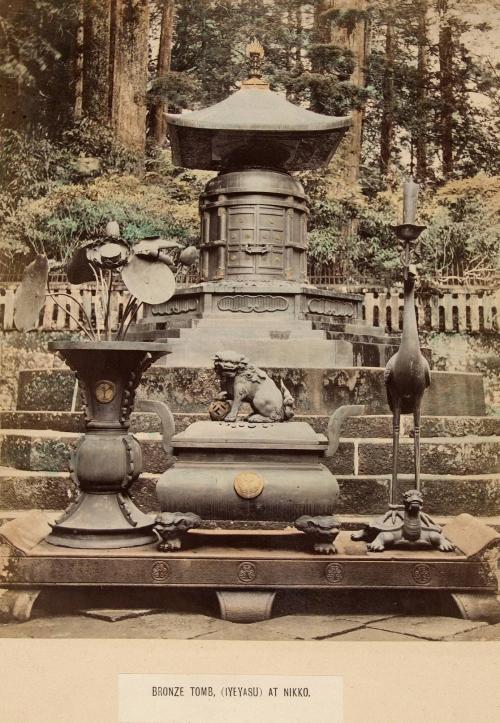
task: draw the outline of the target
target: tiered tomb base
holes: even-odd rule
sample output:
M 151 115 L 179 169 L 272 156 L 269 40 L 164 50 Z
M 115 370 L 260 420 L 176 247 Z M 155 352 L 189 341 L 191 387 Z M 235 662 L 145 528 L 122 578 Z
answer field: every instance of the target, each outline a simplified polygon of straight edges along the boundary
M 289 362 L 292 348 L 294 368 L 329 368 L 333 366 L 383 366 L 397 349 L 398 338 L 385 333 L 382 328 L 368 325 L 362 318 L 362 296 L 338 291 L 320 289 L 308 284 L 281 280 L 265 281 L 228 281 L 207 282 L 178 290 L 170 300 L 161 305 L 148 307 L 145 318 L 134 328 L 133 338 L 150 341 L 167 340 L 172 351 L 165 363 L 170 367 L 210 367 L 214 354 L 224 349 L 236 349 L 250 358 L 259 366 L 273 367 L 284 366 Z

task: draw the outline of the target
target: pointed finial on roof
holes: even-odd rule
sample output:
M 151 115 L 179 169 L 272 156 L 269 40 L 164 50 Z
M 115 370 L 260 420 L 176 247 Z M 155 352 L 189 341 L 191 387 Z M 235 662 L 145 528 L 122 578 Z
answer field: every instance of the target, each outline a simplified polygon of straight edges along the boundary
M 254 37 L 252 41 L 246 46 L 246 55 L 250 58 L 251 62 L 249 77 L 252 78 L 262 78 L 261 67 L 262 61 L 264 57 L 264 49 L 261 43 Z
M 247 57 L 250 59 L 250 67 L 248 79 L 242 82 L 242 86 L 247 87 L 261 87 L 266 89 L 270 87 L 262 78 L 261 68 L 265 53 L 262 44 L 254 37 L 252 41 L 248 43 L 245 49 Z

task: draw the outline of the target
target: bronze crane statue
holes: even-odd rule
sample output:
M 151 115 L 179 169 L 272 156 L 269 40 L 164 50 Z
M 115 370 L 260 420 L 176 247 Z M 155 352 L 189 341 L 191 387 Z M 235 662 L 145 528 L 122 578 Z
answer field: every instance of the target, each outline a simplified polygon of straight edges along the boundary
M 393 416 L 393 455 L 389 510 L 351 535 L 351 540 L 368 542 L 367 551 L 377 553 L 401 544 L 417 547 L 421 545 L 430 546 L 446 552 L 454 549 L 454 545 L 443 537 L 441 527 L 433 522 L 429 516 L 422 512 L 423 500 L 420 488 L 420 415 L 422 398 L 431 381 L 429 364 L 421 352 L 418 331 L 415 306 L 416 267 L 410 263 L 410 245 L 417 240 L 424 227 L 414 224 L 418 185 L 411 179 L 404 185 L 404 207 L 403 224 L 391 227 L 404 246 L 403 275 L 404 296 L 403 331 L 399 349 L 388 361 L 384 374 L 388 403 Z M 404 505 L 397 504 L 398 462 L 400 419 L 401 414 L 414 414 L 414 466 L 415 472 L 414 489 L 408 490 L 403 495 Z
M 420 491 L 420 411 L 423 394 L 430 384 L 430 369 L 427 361 L 421 352 L 419 340 L 415 308 L 414 290 L 416 278 L 416 266 L 409 265 L 404 268 L 404 295 L 403 330 L 400 347 L 387 363 L 384 374 L 388 403 L 393 415 L 393 456 L 391 498 L 391 504 L 394 504 L 397 491 L 398 454 L 399 446 L 400 414 L 413 414 L 414 422 L 414 454 L 415 488 Z

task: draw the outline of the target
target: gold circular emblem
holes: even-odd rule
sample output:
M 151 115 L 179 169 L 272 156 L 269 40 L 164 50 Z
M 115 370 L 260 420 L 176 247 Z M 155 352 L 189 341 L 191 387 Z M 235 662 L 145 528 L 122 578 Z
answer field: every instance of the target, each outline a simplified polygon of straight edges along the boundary
M 95 387 L 95 396 L 98 402 L 105 404 L 105 403 L 109 403 L 114 399 L 116 392 L 116 387 L 114 383 L 106 380 L 98 381 Z
M 254 499 L 262 493 L 265 483 L 265 479 L 260 475 L 252 471 L 247 472 L 241 472 L 235 477 L 234 484 L 235 491 L 242 499 Z

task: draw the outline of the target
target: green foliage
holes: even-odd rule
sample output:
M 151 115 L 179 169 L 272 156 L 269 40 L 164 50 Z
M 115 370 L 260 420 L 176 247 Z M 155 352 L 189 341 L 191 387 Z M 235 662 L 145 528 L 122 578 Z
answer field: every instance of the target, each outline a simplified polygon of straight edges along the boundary
M 480 174 L 472 178 L 450 182 L 434 193 L 423 194 L 418 220 L 427 226 L 416 247 L 414 258 L 419 264 L 422 287 L 433 289 L 442 279 L 476 271 L 482 275 L 485 269 L 500 269 L 500 178 Z M 319 262 L 328 262 L 332 267 L 354 277 L 371 277 L 383 284 L 400 278 L 401 260 L 401 248 L 389 226 L 400 221 L 401 196 L 399 192 L 381 192 L 368 201 L 365 195 L 354 191 L 347 193 L 340 184 L 330 194 L 320 174 L 306 174 L 304 181 L 311 200 L 311 215 L 309 225 L 309 256 Z
M 450 182 L 443 187 L 431 198 L 426 199 L 422 216 L 428 227 L 422 238 L 420 246 L 420 253 L 424 271 L 429 280 L 445 276 L 453 276 L 465 271 L 500 268 L 500 177 L 490 178 L 482 174 L 473 178 Z
M 373 202 L 369 203 L 358 190 L 347 191 L 340 182 L 331 193 L 325 186 L 325 181 L 320 174 L 304 174 L 305 186 L 310 199 L 309 241 L 308 256 L 319 262 L 329 262 L 333 268 L 353 277 L 368 276 L 388 277 L 400 268 L 400 253 L 389 225 L 395 221 L 395 209 L 392 200 L 382 194 Z
M 22 2 L 2 2 L 0 9 L 1 40 L 0 45 L 0 93 L 2 100 L 0 119 L 3 125 L 14 128 L 29 128 L 35 120 L 43 123 L 50 135 L 57 135 L 72 114 L 73 56 L 80 4 L 79 0 L 22 0 Z
M 82 242 L 101 237 L 106 223 L 110 220 L 116 220 L 120 225 L 122 236 L 130 241 L 154 235 L 175 239 L 186 245 L 196 240 L 198 223 L 197 203 L 189 200 L 186 186 L 192 187 L 185 179 L 168 178 L 163 182 L 158 182 L 155 174 L 142 180 L 134 176 L 114 175 L 101 177 L 86 183 L 57 185 L 43 197 L 36 199 L 23 199 L 14 211 L 8 215 L 0 231 L 0 249 L 42 253 L 54 259 L 65 259 Z M 175 196 L 183 197 L 180 202 Z
M 187 73 L 183 72 L 176 72 L 172 71 L 159 78 L 154 78 L 151 83 L 147 98 L 149 107 L 160 101 L 167 100 L 169 109 L 174 112 L 178 112 L 183 108 L 193 105 L 200 91 L 199 81 Z
M 402 0 L 395 5 L 391 0 L 376 0 L 370 4 L 371 26 L 371 50 L 367 66 L 367 84 L 369 88 L 369 111 L 365 116 L 363 152 L 363 185 L 368 194 L 392 181 L 379 172 L 382 115 L 384 111 L 391 113 L 394 125 L 394 141 L 391 160 L 393 172 L 409 172 L 411 159 L 415 162 L 417 139 L 425 139 L 427 166 L 419 180 L 435 185 L 440 185 L 451 178 L 467 178 L 482 171 L 494 175 L 500 173 L 500 156 L 498 149 L 500 86 L 497 69 L 481 46 L 485 41 L 482 36 L 492 30 L 486 22 L 473 23 L 473 16 L 463 0 L 448 0 L 444 3 L 427 0 Z M 450 113 L 453 171 L 449 173 L 443 170 L 443 113 Z M 386 56 L 387 27 L 392 29 L 393 60 Z M 389 74 L 392 79 L 392 99 L 383 98 Z M 425 64 L 419 68 L 419 50 L 424 54 Z M 442 58 L 447 58 L 446 73 L 441 66 Z M 476 10 L 485 14 L 485 2 Z M 489 46 L 495 41 L 491 37 L 486 42 Z

